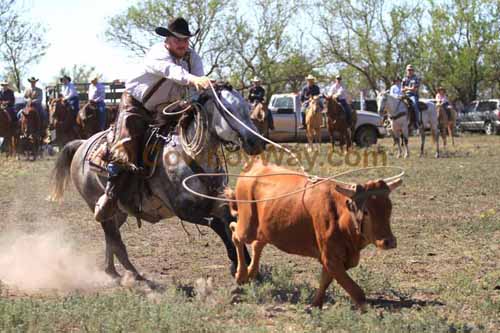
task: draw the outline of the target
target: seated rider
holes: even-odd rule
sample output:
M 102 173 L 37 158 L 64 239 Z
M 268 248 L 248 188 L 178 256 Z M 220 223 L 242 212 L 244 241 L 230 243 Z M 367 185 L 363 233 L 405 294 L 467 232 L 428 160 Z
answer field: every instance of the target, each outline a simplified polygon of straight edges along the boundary
M 403 94 L 401 86 L 401 81 L 400 77 L 397 77 L 392 80 L 392 86 L 390 87 L 389 94 L 394 97 L 399 98 L 400 98 L 404 95 Z
M 43 98 L 43 90 L 35 85 L 39 81 L 36 77 L 32 77 L 27 80 L 30 82 L 30 87 L 26 89 L 24 93 L 24 98 L 28 101 L 29 99 L 38 112 L 43 124 L 48 124 L 48 115 L 47 111 L 43 108 L 42 104 Z M 17 114 L 19 119 L 22 111 L 22 110 Z
M 349 128 L 351 128 L 352 124 L 352 111 L 347 101 L 347 91 L 341 83 L 342 79 L 340 75 L 337 75 L 335 82 L 330 89 L 329 94 L 332 98 L 336 98 L 339 103 L 342 107 L 346 116 L 346 121 Z
M 406 68 L 406 75 L 402 82 L 402 87 L 404 95 L 408 97 L 412 101 L 415 118 L 419 128 L 421 126 L 422 122 L 420 115 L 419 105 L 418 104 L 419 100 L 419 96 L 420 78 L 415 74 L 413 66 L 410 63 Z
M 102 83 L 98 82 L 99 78 L 100 77 L 96 76 L 92 78 L 92 79 L 88 89 L 88 98 L 89 102 L 94 103 L 97 109 L 97 113 L 99 128 L 100 132 L 106 129 L 107 114 L 105 102 L 105 88 Z
M 261 85 L 261 81 L 258 77 L 254 77 L 252 80 L 252 85 L 250 89 L 249 88 L 248 101 L 254 108 L 257 103 L 264 103 L 266 93 L 264 88 Z M 267 115 L 268 125 L 269 129 L 273 130 L 274 128 L 273 116 L 269 109 L 268 108 Z
M 13 123 L 17 123 L 17 119 L 15 107 L 15 98 L 13 90 L 9 88 L 9 83 L 5 81 L 1 81 L 3 82 L 0 82 L 1 89 L 0 90 L 0 106 L 4 108 L 9 114 Z
M 64 101 L 70 108 L 73 116 L 76 118 L 79 110 L 79 95 L 74 85 L 71 81 L 71 77 L 64 75 L 59 81 L 63 84 L 61 88 L 61 94 Z
M 311 97 L 320 95 L 320 91 L 319 87 L 315 84 L 315 78 L 313 75 L 309 74 L 306 78 L 307 83 L 302 89 L 300 97 L 301 105 L 301 116 L 302 128 L 305 128 L 305 112 L 307 109 L 309 105 L 309 101 Z M 322 110 L 323 106 L 322 103 L 320 103 L 320 107 Z
M 126 82 L 126 87 L 119 108 L 119 112 L 115 127 L 115 134 L 114 143 L 109 154 L 108 163 L 108 179 L 105 191 L 96 204 L 94 214 L 97 221 L 102 222 L 110 219 L 116 212 L 118 193 L 123 189 L 131 172 L 139 172 L 138 157 L 141 152 L 144 135 L 155 114 L 164 106 L 187 96 L 189 85 L 199 90 L 210 88 L 210 79 L 204 75 L 203 65 L 200 56 L 193 50 L 189 48 L 189 38 L 197 34 L 190 32 L 187 21 L 182 18 L 175 18 L 169 24 L 167 28 L 161 27 L 156 28 L 155 32 L 159 35 L 165 37 L 164 42 L 156 44 L 147 52 L 142 70 Z

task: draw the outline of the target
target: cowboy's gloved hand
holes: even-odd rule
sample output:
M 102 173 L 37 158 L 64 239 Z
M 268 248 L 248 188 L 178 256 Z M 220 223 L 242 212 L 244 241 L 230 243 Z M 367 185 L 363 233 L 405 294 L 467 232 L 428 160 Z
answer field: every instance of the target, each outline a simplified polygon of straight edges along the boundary
M 193 77 L 190 82 L 190 84 L 194 86 L 197 90 L 201 90 L 208 89 L 210 86 L 210 78 L 209 78 L 206 76 L 203 76 L 199 77 Z

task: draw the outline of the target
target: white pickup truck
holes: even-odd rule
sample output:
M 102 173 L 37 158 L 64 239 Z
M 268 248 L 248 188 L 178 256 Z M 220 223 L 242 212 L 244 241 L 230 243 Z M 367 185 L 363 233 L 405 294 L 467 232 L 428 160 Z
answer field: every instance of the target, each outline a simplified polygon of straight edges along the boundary
M 301 106 L 299 94 L 287 93 L 289 94 L 276 94 L 271 97 L 268 107 L 272 114 L 274 121 L 275 130 L 269 130 L 268 136 L 271 140 L 279 142 L 302 142 L 306 141 L 306 133 L 302 128 L 300 112 Z M 383 123 L 383 118 L 377 114 L 372 112 L 356 110 L 357 114 L 357 120 L 354 135 L 354 140 L 357 145 L 361 147 L 366 147 L 377 143 L 378 138 L 385 137 L 387 133 Z M 323 142 L 329 142 L 329 134 L 326 125 L 326 114 L 324 114 L 324 118 L 322 130 L 322 138 Z

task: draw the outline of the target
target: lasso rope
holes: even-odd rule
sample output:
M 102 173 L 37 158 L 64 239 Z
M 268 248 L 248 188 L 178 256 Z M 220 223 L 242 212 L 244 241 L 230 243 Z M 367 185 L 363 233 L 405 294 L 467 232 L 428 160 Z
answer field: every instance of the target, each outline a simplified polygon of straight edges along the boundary
M 195 132 L 193 138 L 190 140 L 188 140 L 187 135 L 187 130 L 182 126 L 180 126 L 179 134 L 183 148 L 190 157 L 194 159 L 203 151 L 208 131 L 208 121 L 207 117 L 202 108 L 198 103 L 193 103 L 192 105 L 197 111 L 194 116 L 195 126 Z
M 259 178 L 283 175 L 292 175 L 310 178 L 310 176 L 303 173 L 295 172 L 287 172 L 268 174 L 255 176 L 234 174 L 230 173 L 216 173 L 196 174 L 186 177 L 182 182 L 183 187 L 192 194 L 208 199 L 226 202 L 234 202 L 253 203 L 277 200 L 289 196 L 306 191 L 327 181 L 332 181 L 338 184 L 341 184 L 349 186 L 353 184 L 337 180 L 335 178 L 360 171 L 380 169 L 397 169 L 401 172 L 395 176 L 384 178 L 385 183 L 402 177 L 405 173 L 404 169 L 400 167 L 388 166 L 380 166 L 378 167 L 368 167 L 345 171 L 328 177 L 314 177 L 320 180 L 297 190 L 272 197 L 258 200 L 237 200 L 207 195 L 193 190 L 187 186 L 186 182 L 191 179 L 197 177 L 201 177 L 228 176 L 244 178 Z

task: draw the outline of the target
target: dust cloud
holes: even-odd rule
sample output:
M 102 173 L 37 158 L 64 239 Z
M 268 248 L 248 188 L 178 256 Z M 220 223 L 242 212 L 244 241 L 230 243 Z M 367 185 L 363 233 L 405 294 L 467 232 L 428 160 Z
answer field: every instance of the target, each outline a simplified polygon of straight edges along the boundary
M 28 293 L 51 292 L 51 291 L 67 293 L 77 291 L 89 291 L 112 285 L 113 281 L 97 264 L 98 260 L 90 255 L 79 252 L 76 244 L 62 230 L 37 232 L 17 231 L 3 232 L 0 236 L 0 281 L 3 288 L 13 289 Z

